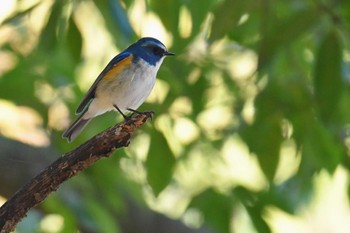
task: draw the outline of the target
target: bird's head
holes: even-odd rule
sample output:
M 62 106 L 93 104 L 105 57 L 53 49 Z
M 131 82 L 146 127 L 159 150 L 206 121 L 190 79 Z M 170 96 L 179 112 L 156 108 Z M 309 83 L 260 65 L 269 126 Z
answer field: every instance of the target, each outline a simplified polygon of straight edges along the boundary
M 173 53 L 168 51 L 165 45 L 157 39 L 149 37 L 145 37 L 143 38 L 142 38 L 132 45 L 127 49 L 135 55 L 141 58 L 147 62 L 152 65 L 154 65 L 160 61 L 162 61 L 165 56 L 171 56 L 176 55 Z

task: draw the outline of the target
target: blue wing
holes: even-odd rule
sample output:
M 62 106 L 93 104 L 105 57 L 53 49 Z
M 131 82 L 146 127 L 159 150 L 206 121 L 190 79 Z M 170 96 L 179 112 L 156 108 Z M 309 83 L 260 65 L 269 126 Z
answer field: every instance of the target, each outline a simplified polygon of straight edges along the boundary
M 131 56 L 132 56 L 132 54 L 128 52 L 123 52 L 113 58 L 99 75 L 88 91 L 84 98 L 80 104 L 76 111 L 76 114 L 78 114 L 84 111 L 87 105 L 89 105 L 89 104 L 94 97 L 95 99 L 95 94 L 96 88 L 101 79 L 103 79 L 103 77 L 119 63 L 125 59 Z

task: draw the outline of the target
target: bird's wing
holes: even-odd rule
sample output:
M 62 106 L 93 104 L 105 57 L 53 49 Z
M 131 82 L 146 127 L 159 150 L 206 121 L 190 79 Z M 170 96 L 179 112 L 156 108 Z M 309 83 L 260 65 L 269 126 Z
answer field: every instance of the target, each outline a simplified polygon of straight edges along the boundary
M 81 102 L 79 106 L 76 111 L 76 115 L 82 112 L 95 96 L 95 92 L 98 84 L 102 79 L 108 79 L 112 78 L 121 71 L 127 66 L 131 64 L 133 57 L 132 53 L 127 52 L 123 52 L 113 58 L 99 75 L 88 91 L 84 98 Z

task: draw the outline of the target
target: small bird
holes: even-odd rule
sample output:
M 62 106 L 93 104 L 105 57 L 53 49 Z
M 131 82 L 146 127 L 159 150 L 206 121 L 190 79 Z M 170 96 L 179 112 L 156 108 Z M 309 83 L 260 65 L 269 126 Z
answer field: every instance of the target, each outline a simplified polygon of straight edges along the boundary
M 132 112 L 137 112 L 136 110 L 146 99 L 149 95 L 155 83 L 157 73 L 165 57 L 175 55 L 174 53 L 168 51 L 164 44 L 155 38 L 145 37 L 130 46 L 112 59 L 100 74 L 90 88 L 75 113 L 80 115 L 63 134 L 63 138 L 66 138 L 70 142 L 75 139 L 91 119 L 108 111 L 117 110 L 126 119 L 125 113 Z

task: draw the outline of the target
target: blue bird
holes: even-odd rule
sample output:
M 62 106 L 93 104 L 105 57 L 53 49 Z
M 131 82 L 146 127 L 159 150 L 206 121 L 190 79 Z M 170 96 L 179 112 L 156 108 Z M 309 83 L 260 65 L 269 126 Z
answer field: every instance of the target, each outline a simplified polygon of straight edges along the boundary
M 157 73 L 165 57 L 170 56 L 175 54 L 167 51 L 165 45 L 158 40 L 150 37 L 140 38 L 136 43 L 131 45 L 121 53 L 112 59 L 100 74 L 90 88 L 77 109 L 76 114 L 81 114 L 62 135 L 70 142 L 75 139 L 88 123 L 95 117 L 111 110 L 117 110 L 125 119 L 125 113 L 130 112 L 135 112 L 138 107 L 144 102 L 149 95 L 155 83 Z

